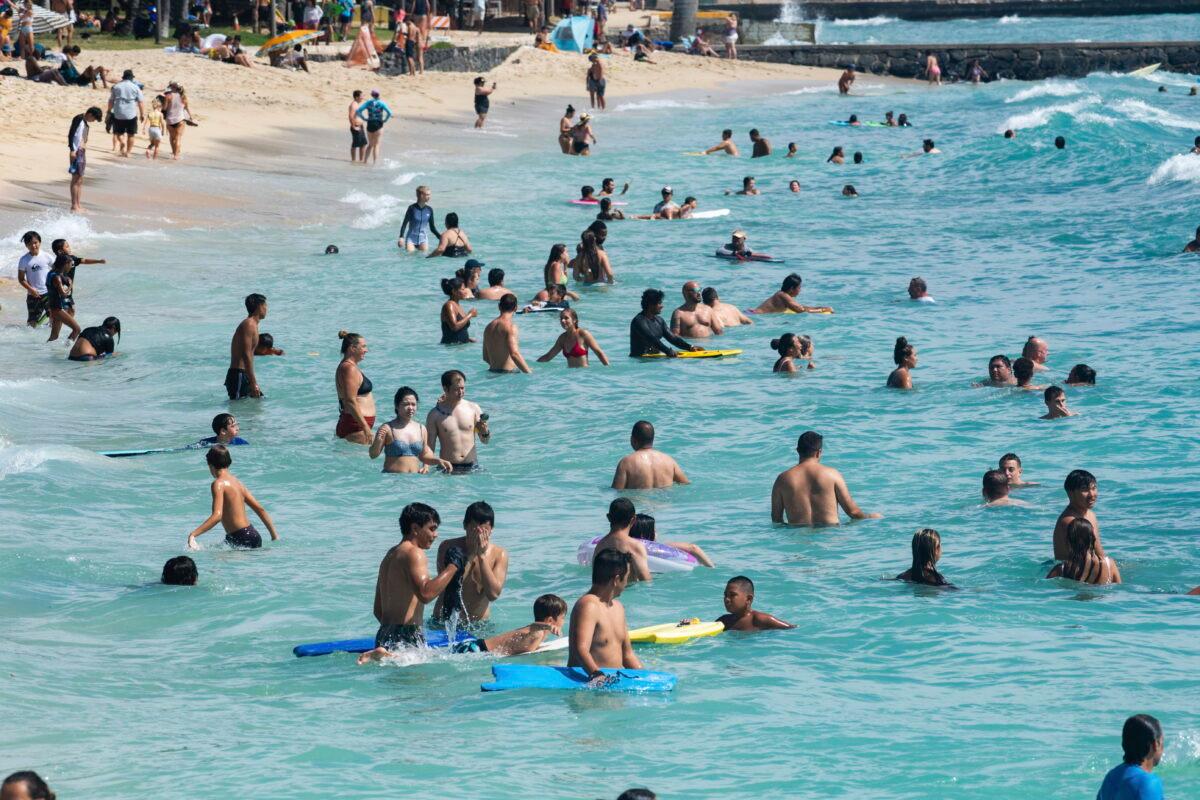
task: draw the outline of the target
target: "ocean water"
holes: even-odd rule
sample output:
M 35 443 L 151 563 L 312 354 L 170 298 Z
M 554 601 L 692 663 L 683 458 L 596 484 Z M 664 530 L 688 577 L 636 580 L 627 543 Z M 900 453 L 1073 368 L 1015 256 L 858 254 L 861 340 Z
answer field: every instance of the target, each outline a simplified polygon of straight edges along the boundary
M 592 159 L 563 159 L 553 152 L 553 108 L 535 130 L 495 112 L 496 137 L 446 127 L 447 157 L 390 131 L 384 163 L 372 171 L 341 164 L 342 139 L 313 141 L 317 168 L 269 162 L 259 174 L 197 163 L 178 176 L 232 196 L 270 190 L 262 211 L 210 227 L 140 218 L 90 225 L 53 216 L 3 219 L 3 265 L 11 267 L 24 228 L 71 237 L 77 253 L 111 262 L 79 270 L 76 295 L 84 325 L 115 313 L 125 325 L 117 359 L 76 365 L 6 306 L 0 325 L 0 709 L 0 768 L 38 768 L 63 797 L 316 797 L 611 798 L 630 785 L 648 785 L 665 797 L 1074 798 L 1091 795 L 1119 756 L 1120 723 L 1133 712 L 1158 715 L 1168 734 L 1161 774 L 1171 798 L 1200 795 L 1199 600 L 1182 594 L 1200 583 L 1196 256 L 1179 254 L 1198 221 L 1200 157 L 1184 155 L 1200 128 L 1195 102 L 1146 80 L 1098 75 L 1081 80 L 943 88 L 866 84 L 867 97 L 840 98 L 825 85 L 706 103 L 613 100 Z M 603 531 L 612 471 L 641 417 L 692 478 L 691 486 L 630 495 L 666 538 L 699 542 L 719 566 L 631 587 L 623 597 L 631 626 L 721 614 L 724 581 L 740 573 L 756 581 L 756 606 L 797 623 L 798 629 L 641 649 L 645 666 L 678 674 L 670 697 L 482 692 L 490 657 L 430 655 L 359 669 L 350 655 L 295 660 L 293 644 L 371 634 L 374 579 L 405 502 L 432 502 L 452 537 L 467 503 L 484 498 L 497 509 L 496 541 L 512 555 L 508 583 L 493 612 L 497 631 L 529 622 L 533 598 L 551 591 L 573 602 L 590 583 L 573 558 L 579 543 Z M 619 283 L 583 290 L 576 309 L 614 363 L 568 373 L 561 359 L 524 376 L 486 374 L 476 347 L 438 346 L 439 281 L 460 262 L 399 256 L 394 235 L 416 183 L 432 184 L 436 212 L 458 211 L 482 261 L 505 269 L 514 292 L 530 297 L 551 244 L 575 241 L 592 214 L 563 202 L 607 175 L 632 184 L 627 211 L 649 211 L 663 183 L 732 214 L 714 221 L 611 223 L 608 249 Z M 361 449 L 333 439 L 338 328 L 365 334 L 381 415 L 400 384 L 418 388 L 423 416 L 438 395 L 438 374 L 452 366 L 468 373 L 468 395 L 492 415 L 493 443 L 480 449 L 485 472 L 468 477 L 382 475 Z M 666 289 L 670 309 L 693 278 L 742 307 L 760 303 L 791 270 L 804 276 L 803 302 L 835 306 L 832 317 L 770 316 L 729 332 L 719 344 L 745 350 L 736 360 L 640 363 L 626 359 L 627 327 L 645 287 Z M 234 450 L 234 471 L 272 512 L 283 540 L 256 553 L 226 551 L 215 533 L 202 537 L 197 588 L 156 586 L 160 568 L 210 510 L 202 452 L 110 461 L 97 450 L 178 445 L 205 435 L 213 414 L 232 409 L 253 446 Z M 778 528 L 769 521 L 769 488 L 808 428 L 825 434 L 825 462 L 842 470 L 859 505 L 885 518 L 821 530 Z M 1090 587 L 1045 580 L 1065 473 L 1078 467 L 1097 475 L 1103 542 L 1126 578 L 1122 587 Z M 1050 382 L 1081 361 L 1097 368 L 1097 387 L 1067 390 L 1076 418 L 1046 423 L 1038 394 L 973 388 L 994 353 L 1016 354 L 1031 333 L 1050 341 Z M 222 389 L 230 336 L 250 291 L 269 296 L 268 330 L 288 355 L 258 363 L 266 400 L 228 403 Z M 944 574 L 963 590 L 947 594 L 885 580 L 909 567 L 911 534 L 921 526 L 941 531 Z M 980 476 L 1009 450 L 1025 460 L 1024 508 L 980 509 Z M 686 157 L 729 128 L 760 128 L 778 151 L 770 160 Z M 794 377 L 772 375 L 769 340 L 788 330 L 813 336 L 818 367 Z M 736 226 L 787 264 L 734 266 L 708 256 Z M 913 393 L 883 389 L 896 335 L 919 348 Z M 527 360 L 546 351 L 559 329 L 549 314 L 519 320 Z M 889 111 L 909 113 L 913 129 L 846 129 L 828 121 Z M 904 290 L 911 276 L 924 276 L 937 305 L 908 304 Z M 862 166 L 825 164 L 835 144 L 866 154 Z M 763 196 L 724 196 L 752 174 Z M 908 159 L 929 136 L 944 154 Z
M 895 43 L 918 44 L 1058 42 L 1153 41 L 1192 41 L 1200 37 L 1200 15 L 1190 14 L 1134 15 L 1107 17 L 1027 17 L 1015 15 L 986 19 L 966 19 L 932 22 L 909 21 L 883 16 L 864 19 L 847 19 L 821 20 L 817 22 L 817 41 L 821 43 Z

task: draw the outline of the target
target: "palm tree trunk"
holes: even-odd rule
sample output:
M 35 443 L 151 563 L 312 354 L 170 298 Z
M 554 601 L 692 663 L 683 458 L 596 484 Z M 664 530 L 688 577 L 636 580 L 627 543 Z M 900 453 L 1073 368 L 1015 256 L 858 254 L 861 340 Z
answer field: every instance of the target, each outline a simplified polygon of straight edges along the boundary
M 671 41 L 678 43 L 683 37 L 695 34 L 698 5 L 698 0 L 675 0 L 671 19 L 670 36 Z
M 277 13 L 276 0 L 271 0 L 270 11 L 270 26 L 269 24 L 270 35 L 273 39 L 277 34 Z

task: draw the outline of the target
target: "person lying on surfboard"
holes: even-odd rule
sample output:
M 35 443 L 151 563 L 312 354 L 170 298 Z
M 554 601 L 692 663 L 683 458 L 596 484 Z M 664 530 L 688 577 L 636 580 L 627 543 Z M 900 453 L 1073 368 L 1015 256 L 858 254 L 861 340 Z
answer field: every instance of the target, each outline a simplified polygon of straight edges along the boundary
M 740 261 L 748 260 L 754 253 L 746 246 L 747 235 L 743 230 L 739 229 L 732 232 L 730 242 L 723 245 L 720 252 L 724 255 L 736 258 Z
M 234 415 L 227 413 L 222 413 L 215 416 L 212 421 L 211 426 L 215 435 L 211 437 L 206 437 L 188 446 L 192 448 L 211 447 L 218 444 L 227 446 L 246 445 L 250 443 L 238 435 L 240 431 L 239 424 Z
M 633 215 L 631 219 L 650 220 L 669 220 L 688 219 L 697 208 L 698 202 L 694 196 L 687 196 L 682 206 L 666 206 L 650 214 L 642 215 Z
M 791 629 L 797 627 L 768 613 L 751 609 L 754 598 L 754 583 L 746 576 L 736 576 L 728 581 L 724 591 L 724 605 L 728 613 L 719 617 L 716 621 L 722 623 L 726 630 L 752 632 L 777 629 Z
M 832 308 L 826 306 L 816 307 L 805 306 L 797 302 L 797 298 L 801 291 L 802 279 L 797 273 L 792 273 L 784 278 L 780 289 L 765 300 L 756 308 L 750 309 L 750 313 L 766 314 L 781 313 L 832 313 Z

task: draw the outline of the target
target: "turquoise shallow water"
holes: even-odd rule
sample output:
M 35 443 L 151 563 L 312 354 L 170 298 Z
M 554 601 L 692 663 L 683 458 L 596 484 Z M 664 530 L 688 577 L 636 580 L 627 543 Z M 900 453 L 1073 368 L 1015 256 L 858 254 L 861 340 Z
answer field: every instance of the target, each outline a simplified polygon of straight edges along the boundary
M 1190 14 L 1134 15 L 1110 17 L 1025 17 L 1013 15 L 992 19 L 969 19 L 938 22 L 917 22 L 882 16 L 865 19 L 817 21 L 817 41 L 823 43 L 997 43 L 1052 42 L 1155 41 L 1194 41 L 1200 34 L 1200 15 Z
M 36 221 L 47 238 L 67 231 L 81 254 L 107 256 L 112 266 L 81 269 L 77 295 L 85 324 L 116 313 L 126 326 L 119 359 L 95 366 L 70 364 L 5 309 L 0 339 L 0 613 L 7 624 L 0 649 L 3 768 L 37 767 L 64 797 L 328 796 L 611 797 L 629 785 L 650 785 L 666 797 L 1089 797 L 1119 755 L 1119 725 L 1131 712 L 1155 713 L 1169 732 L 1162 775 L 1172 798 L 1200 794 L 1197 599 L 1180 595 L 1199 583 L 1196 257 L 1178 254 L 1196 223 L 1200 158 L 1181 156 L 1200 129 L 1195 106 L 1144 81 L 1095 75 L 1083 81 L 926 89 L 868 86 L 874 97 L 840 99 L 823 87 L 738 102 L 621 102 L 597 124 L 601 144 L 592 160 L 551 157 L 497 113 L 498 135 L 454 158 L 392 146 L 393 163 L 365 175 L 328 159 L 315 179 L 282 169 L 261 177 L 199 166 L 189 176 L 240 192 L 269 179 L 281 219 L 323 217 L 320 224 L 195 229 L 130 221 L 146 233 L 113 235 L 48 217 Z M 489 659 L 431 657 L 415 665 L 356 668 L 350 656 L 294 660 L 294 643 L 370 634 L 374 575 L 406 501 L 438 506 L 450 536 L 467 502 L 484 497 L 497 509 L 496 541 L 511 550 L 510 579 L 493 615 L 500 628 L 526 623 L 533 598 L 551 590 L 573 602 L 589 583 L 573 552 L 602 529 L 611 475 L 634 421 L 645 417 L 692 478 L 692 486 L 631 496 L 666 535 L 700 542 L 719 566 L 631 588 L 624 598 L 633 625 L 720 614 L 723 581 L 744 572 L 758 583 L 757 606 L 797 623 L 798 630 L 642 650 L 647 667 L 676 672 L 680 687 L 667 698 L 521 693 L 482 696 Z M 438 213 L 457 209 L 483 260 L 508 269 L 510 286 L 527 298 L 553 241 L 574 241 L 591 215 L 562 201 L 605 175 L 632 180 L 631 210 L 648 209 L 663 182 L 732 214 L 711 222 L 612 224 L 608 248 L 620 283 L 585 293 L 578 310 L 615 365 L 568 373 L 561 359 L 528 377 L 486 375 L 476 348 L 437 347 L 438 279 L 456 264 L 397 257 L 393 235 L 415 182 L 433 183 Z M 442 369 L 463 368 L 495 431 L 476 477 L 382 476 L 361 450 L 332 440 L 337 329 L 363 332 L 381 406 L 400 383 L 416 386 L 427 411 Z M 228 405 L 221 388 L 229 337 L 249 291 L 267 293 L 272 313 L 263 326 L 289 354 L 259 365 L 268 400 L 232 404 L 253 447 L 235 450 L 235 471 L 274 513 L 283 541 L 258 553 L 233 553 L 206 541 L 196 589 L 154 586 L 160 567 L 208 511 L 208 476 L 200 453 L 112 461 L 94 451 L 191 441 Z M 662 286 L 671 302 L 692 277 L 741 306 L 759 303 L 792 268 L 805 277 L 804 301 L 835 306 L 833 317 L 773 317 L 724 337 L 745 355 L 725 362 L 629 363 L 625 333 L 643 287 Z M 885 518 L 817 532 L 770 525 L 770 482 L 793 462 L 796 435 L 811 427 L 826 435 L 826 462 L 843 471 L 859 504 Z M 1099 476 L 1102 535 L 1127 584 L 1090 589 L 1044 580 L 1064 474 L 1080 466 Z M 1050 340 L 1050 379 L 1082 360 L 1098 369 L 1099 386 L 1068 391 L 1078 418 L 1045 424 L 1038 397 L 971 388 L 994 352 L 1015 354 L 1031 332 Z M 907 568 L 912 531 L 927 525 L 943 534 L 943 572 L 964 591 L 940 594 L 883 580 Z M 802 157 L 751 162 L 677 155 L 712 143 L 725 125 L 799 143 Z M 1025 459 L 1028 509 L 979 509 L 979 476 L 1009 449 Z M 819 368 L 793 379 L 772 375 L 769 339 L 789 329 L 815 338 Z M 705 256 L 737 225 L 788 265 L 733 267 Z M 912 394 L 883 390 L 895 335 L 906 335 L 921 351 Z M 847 130 L 826 123 L 853 113 L 876 119 L 887 109 L 911 115 L 912 130 Z M 526 357 L 540 355 L 558 331 L 552 318 L 520 320 Z M 908 278 L 921 274 L 940 303 L 930 308 L 902 301 Z M 862 167 L 825 165 L 833 144 L 867 154 Z M 722 196 L 750 173 L 768 193 L 755 199 Z M 900 159 L 929 135 L 946 152 L 939 158 Z M 838 196 L 848 181 L 864 195 L 852 202 Z M 5 218 L 9 234 L 31 221 Z M 333 240 L 343 255 L 317 255 Z

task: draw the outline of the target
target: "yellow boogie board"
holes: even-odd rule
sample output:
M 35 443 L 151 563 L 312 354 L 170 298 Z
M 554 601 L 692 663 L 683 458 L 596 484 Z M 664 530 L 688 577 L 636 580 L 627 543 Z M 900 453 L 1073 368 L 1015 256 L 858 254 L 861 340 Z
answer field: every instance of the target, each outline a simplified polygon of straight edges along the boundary
M 719 622 L 702 622 L 698 619 L 694 619 L 645 627 L 634 630 L 629 633 L 631 642 L 638 643 L 677 644 L 696 638 L 712 636 L 722 633 L 725 629 L 723 624 Z
M 725 350 L 677 351 L 677 357 L 682 359 L 687 358 L 717 358 L 740 355 L 743 351 L 740 349 L 727 349 Z M 664 353 L 649 353 L 640 357 L 644 358 L 668 358 Z

